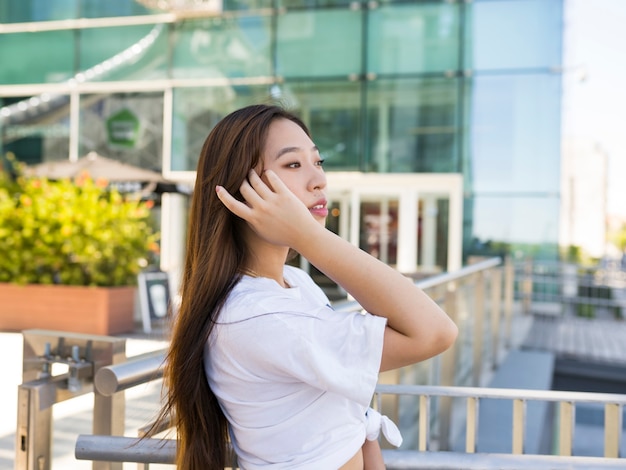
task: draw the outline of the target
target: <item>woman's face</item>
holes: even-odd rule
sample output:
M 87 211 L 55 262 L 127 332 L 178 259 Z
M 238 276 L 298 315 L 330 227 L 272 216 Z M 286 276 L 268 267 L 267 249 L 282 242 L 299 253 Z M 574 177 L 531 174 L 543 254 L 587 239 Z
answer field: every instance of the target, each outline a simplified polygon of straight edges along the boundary
M 327 183 L 325 174 L 322 167 L 323 161 L 316 146 L 302 128 L 295 123 L 287 119 L 276 119 L 270 126 L 263 154 L 263 169 L 274 171 L 291 191 L 307 206 L 314 217 L 323 225 L 328 214 L 327 202 L 324 192 Z

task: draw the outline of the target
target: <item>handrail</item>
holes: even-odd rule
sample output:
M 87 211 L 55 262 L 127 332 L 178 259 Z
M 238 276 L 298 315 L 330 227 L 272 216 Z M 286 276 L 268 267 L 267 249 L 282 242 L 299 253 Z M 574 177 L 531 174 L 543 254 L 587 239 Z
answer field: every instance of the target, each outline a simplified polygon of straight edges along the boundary
M 492 258 L 471 264 L 453 272 L 448 272 L 426 278 L 415 282 L 415 285 L 423 289 L 427 289 L 434 286 L 458 280 L 484 270 L 498 266 L 502 263 L 502 259 L 499 257 Z
M 382 449 L 386 470 L 418 470 L 422 469 L 435 470 L 484 470 L 488 469 L 507 470 L 535 470 L 539 469 L 562 470 L 581 470 L 624 469 L 624 459 L 609 459 L 600 457 L 539 455 L 524 454 L 520 455 L 496 453 L 479 453 L 473 454 L 460 452 L 438 451 L 407 451 Z
M 131 462 L 148 464 L 152 463 L 167 464 L 175 464 L 176 440 L 172 439 L 142 438 L 134 438 L 118 436 L 86 435 L 80 434 L 77 439 L 75 447 L 75 458 L 79 460 L 85 460 L 115 462 Z
M 97 392 L 104 396 L 110 396 L 118 392 L 150 381 L 162 378 L 163 374 L 162 366 L 165 358 L 166 350 L 164 349 L 135 356 L 123 363 L 113 365 L 100 368 L 95 376 L 94 382 L 94 386 Z
M 424 279 L 417 280 L 413 283 L 421 289 L 425 290 L 439 285 L 459 280 L 479 272 L 502 265 L 503 260 L 499 257 L 494 257 L 471 264 L 453 272 L 447 272 L 429 277 Z M 341 311 L 353 309 L 358 309 L 360 306 L 358 302 L 354 300 L 348 300 L 332 303 L 335 310 Z
M 610 403 L 621 405 L 626 405 L 626 394 L 587 392 L 579 392 L 551 390 L 518 389 L 467 387 L 448 386 L 404 385 L 377 384 L 376 392 L 384 394 L 444 396 L 458 398 L 477 398 L 536 400 L 555 402 Z
M 387 470 L 414 470 L 418 469 L 445 470 L 459 469 L 470 470 L 496 469 L 501 470 L 535 470 L 539 468 L 549 468 L 553 470 L 582 470 L 612 468 L 624 469 L 623 459 L 612 459 L 579 456 L 567 457 L 543 455 L 479 454 L 470 454 L 458 452 L 404 451 L 384 449 L 383 454 Z M 176 443 L 175 439 L 145 439 L 111 436 L 78 435 L 75 451 L 75 459 L 96 461 L 171 464 L 175 464 Z

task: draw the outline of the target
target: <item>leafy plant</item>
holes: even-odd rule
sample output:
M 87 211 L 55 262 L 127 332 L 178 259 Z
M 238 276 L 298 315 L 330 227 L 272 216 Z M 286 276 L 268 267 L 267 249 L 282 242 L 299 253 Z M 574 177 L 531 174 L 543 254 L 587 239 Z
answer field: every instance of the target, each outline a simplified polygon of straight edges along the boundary
M 95 180 L 85 173 L 74 179 L 53 181 L 43 178 L 23 176 L 22 168 L 12 155 L 7 155 L 8 169 L 0 170 L 0 282 L 97 286 L 123 286 L 136 284 L 138 273 L 151 262 L 158 248 L 158 236 L 149 211 L 153 202 L 136 200 L 126 197 L 108 185 L 108 181 L 100 179 Z

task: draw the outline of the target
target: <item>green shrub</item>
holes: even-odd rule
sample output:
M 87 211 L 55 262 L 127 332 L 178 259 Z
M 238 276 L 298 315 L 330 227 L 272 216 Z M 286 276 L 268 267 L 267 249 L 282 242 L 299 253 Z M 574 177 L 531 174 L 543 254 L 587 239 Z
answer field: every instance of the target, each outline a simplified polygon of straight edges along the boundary
M 103 286 L 123 286 L 136 284 L 137 274 L 151 262 L 157 249 L 158 234 L 155 229 L 150 212 L 151 201 L 133 200 L 110 188 L 106 180 L 94 180 L 86 173 L 73 180 L 50 181 L 44 178 L 24 177 L 19 166 L 9 155 L 12 175 L 0 168 L 0 281 L 22 284 L 53 284 Z

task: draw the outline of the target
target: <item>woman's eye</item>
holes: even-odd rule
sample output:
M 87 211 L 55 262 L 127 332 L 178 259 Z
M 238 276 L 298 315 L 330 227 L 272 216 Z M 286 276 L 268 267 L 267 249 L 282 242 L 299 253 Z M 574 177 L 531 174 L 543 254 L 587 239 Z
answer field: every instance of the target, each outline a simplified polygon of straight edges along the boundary
M 289 164 L 286 166 L 289 168 L 298 168 L 300 167 L 300 163 L 298 162 L 293 162 Z
M 325 159 L 321 159 L 317 161 L 317 165 L 321 167 L 324 165 L 325 161 Z

